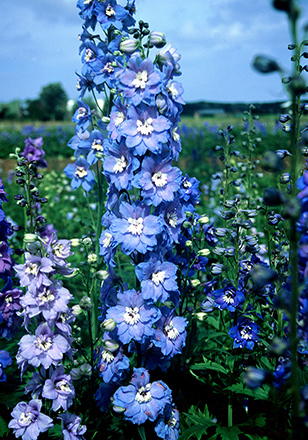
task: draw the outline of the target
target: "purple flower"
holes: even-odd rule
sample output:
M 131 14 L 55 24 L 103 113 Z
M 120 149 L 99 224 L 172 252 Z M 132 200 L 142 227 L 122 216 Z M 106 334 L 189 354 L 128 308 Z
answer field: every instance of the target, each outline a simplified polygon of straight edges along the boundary
M 12 270 L 13 261 L 11 257 L 13 251 L 5 241 L 0 241 L 0 274 L 2 274 L 13 275 Z
M 109 308 L 106 315 L 106 319 L 112 318 L 117 324 L 117 334 L 120 341 L 124 344 L 128 344 L 132 339 L 141 342 L 147 337 L 152 336 L 154 332 L 153 324 L 157 322 L 160 317 L 160 313 L 158 307 L 146 305 L 140 293 L 132 289 L 123 292 L 119 292 L 117 296 L 118 300 L 118 305 Z
M 36 399 L 40 397 L 41 395 L 44 384 L 46 377 L 46 371 L 42 366 L 39 371 L 40 372 L 33 372 L 31 379 L 28 381 L 24 389 L 25 390 L 25 394 L 29 393 L 31 390 L 31 397 Z
M 41 365 L 46 369 L 53 365 L 57 366 L 62 359 L 64 354 L 70 350 L 70 345 L 67 339 L 63 336 L 59 334 L 55 334 L 48 324 L 44 322 L 39 325 L 36 330 L 34 335 L 24 335 L 18 344 L 19 346 L 19 350 L 17 355 L 18 359 L 18 363 L 23 369 L 23 366 L 29 364 L 37 367 Z
M 152 249 L 157 244 L 157 240 L 156 236 L 161 232 L 161 225 L 159 217 L 150 214 L 152 208 L 150 207 L 135 203 L 131 205 L 126 202 L 122 202 L 119 208 L 119 212 L 122 218 L 118 218 L 113 221 L 110 227 L 110 232 L 118 243 L 121 243 L 122 252 L 126 254 L 130 254 L 135 251 L 145 254 L 147 251 Z
M 3 319 L 7 320 L 15 313 L 21 309 L 20 298 L 23 293 L 20 289 L 16 288 L 14 289 L 10 290 L 5 290 L 0 292 L 0 311 L 3 318 Z
M 157 54 L 156 59 L 158 65 L 162 68 L 166 65 L 170 70 L 171 68 L 171 76 L 174 75 L 179 75 L 180 73 L 180 67 L 178 63 L 181 57 L 182 56 L 178 54 L 176 50 L 171 44 L 168 44 L 160 50 Z
M 186 337 L 186 333 L 185 328 L 188 322 L 184 317 L 174 316 L 174 312 L 169 310 L 167 307 L 162 310 L 163 313 L 161 319 L 155 324 L 156 328 L 153 340 L 155 346 L 159 347 L 163 355 L 172 357 L 177 354 L 181 352 L 185 344 Z
M 20 286 L 28 286 L 32 285 L 39 289 L 42 286 L 49 286 L 52 282 L 47 275 L 51 275 L 54 271 L 53 262 L 49 258 L 45 257 L 35 256 L 31 254 L 26 252 L 25 255 L 25 264 L 15 265 L 14 268 L 20 280 Z
M 113 397 L 114 399 L 113 403 L 114 407 L 123 408 L 125 418 L 135 424 L 141 424 L 148 420 L 155 421 L 159 415 L 167 404 L 171 403 L 171 391 L 165 383 L 161 381 L 149 382 L 150 379 L 148 371 L 143 368 L 135 368 L 134 373 L 130 382 L 130 385 L 120 387 L 115 393 Z
M 52 419 L 46 415 L 40 412 L 42 405 L 41 400 L 33 399 L 28 404 L 25 402 L 21 402 L 16 405 L 11 414 L 13 418 L 9 423 L 8 427 L 14 430 L 14 433 L 17 438 L 21 436 L 23 440 L 36 440 L 41 432 L 45 432 L 53 426 Z
M 2 180 L 2 178 L 0 178 L 0 200 L 3 202 L 8 202 L 8 200 L 6 196 L 7 196 L 7 194 L 4 190 L 4 186 Z
M 151 257 L 148 262 L 140 263 L 135 269 L 137 278 L 141 283 L 141 293 L 144 299 L 149 303 L 153 303 L 159 301 L 163 303 L 169 298 L 171 292 L 178 292 L 178 286 L 176 282 L 176 276 L 177 266 L 172 263 L 162 261 L 156 257 Z
M 25 140 L 25 147 L 22 153 L 21 152 L 21 156 L 26 158 L 28 162 L 32 162 L 36 161 L 38 167 L 44 168 L 48 166 L 46 160 L 42 158 L 45 154 L 45 151 L 41 148 L 43 144 L 43 140 L 42 137 L 38 137 L 40 138 L 34 139 L 29 138 Z
M 74 414 L 70 414 L 66 412 L 57 417 L 61 419 L 63 424 L 62 429 L 64 440 L 80 440 L 84 439 L 84 435 L 87 429 L 85 425 L 80 425 L 81 420 L 82 419 Z
M 233 348 L 244 348 L 253 349 L 254 345 L 259 339 L 258 335 L 259 329 L 257 324 L 244 317 L 238 319 L 238 324 L 229 330 L 229 335 L 234 339 Z
M 63 171 L 71 180 L 72 178 L 71 185 L 73 189 L 77 189 L 81 185 L 86 192 L 91 191 L 94 185 L 95 181 L 94 175 L 90 169 L 89 170 L 90 166 L 86 159 L 79 157 L 75 163 L 68 164 Z
M 25 313 L 29 318 L 33 318 L 41 313 L 46 321 L 52 326 L 54 322 L 59 316 L 61 312 L 66 312 L 68 309 L 67 303 L 72 299 L 72 296 L 68 290 L 62 286 L 62 281 L 54 280 L 52 284 L 48 286 L 42 286 L 37 289 L 32 286 L 29 287 L 25 295 L 21 298 L 20 302 L 21 306 L 25 309 Z
M 171 166 L 171 160 L 162 160 L 158 156 L 155 160 L 151 157 L 145 157 L 142 163 L 141 171 L 136 175 L 133 183 L 137 188 L 141 188 L 141 195 L 144 199 L 144 203 L 148 205 L 152 204 L 156 206 L 163 202 L 172 202 L 177 191 L 179 190 L 182 177 L 182 172 L 177 168 Z
M 133 106 L 139 105 L 142 101 L 152 105 L 154 104 L 154 96 L 159 93 L 161 86 L 161 72 L 155 68 L 151 60 L 147 58 L 142 60 L 138 54 L 130 59 L 127 65 L 127 68 L 123 69 L 123 73 L 119 77 L 119 90 L 123 92 L 124 97 L 132 101 Z
M 119 133 L 126 137 L 126 144 L 128 148 L 132 148 L 134 153 L 141 156 L 145 154 L 148 150 L 156 154 L 162 152 L 162 144 L 167 143 L 170 139 L 170 134 L 169 130 L 171 126 L 171 122 L 163 116 L 159 115 L 156 107 L 150 107 L 142 104 L 137 108 L 130 106 L 128 110 L 128 119 L 122 122 L 118 129 Z
M 51 410 L 56 411 L 60 408 L 66 410 L 72 405 L 75 395 L 75 391 L 73 386 L 71 382 L 71 376 L 67 374 L 64 374 L 64 368 L 62 364 L 51 373 L 50 379 L 46 379 L 42 392 L 42 397 L 52 400 L 52 405 Z
M 12 359 L 9 352 L 5 350 L 0 350 L 0 382 L 6 381 L 6 376 L 4 372 L 4 369 L 8 366 L 12 364 Z

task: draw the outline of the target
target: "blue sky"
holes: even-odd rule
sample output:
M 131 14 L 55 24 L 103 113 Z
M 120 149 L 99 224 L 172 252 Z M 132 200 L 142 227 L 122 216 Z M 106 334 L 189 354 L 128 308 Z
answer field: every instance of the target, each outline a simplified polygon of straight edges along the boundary
M 286 98 L 278 75 L 262 76 L 252 70 L 251 63 L 255 54 L 266 54 L 277 59 L 286 70 L 291 68 L 289 59 L 291 54 L 286 48 L 290 41 L 287 21 L 284 13 L 273 9 L 269 0 L 136 0 L 137 20 L 142 19 L 150 23 L 150 29 L 164 32 L 168 40 L 182 56 L 180 63 L 182 71 L 181 81 L 185 89 L 184 99 L 189 102 L 198 100 L 236 102 L 255 102 L 279 100 Z M 79 43 L 78 38 L 82 23 L 74 0 L 15 0 L 11 2 L 5 1 L 0 2 L 1 25 L 0 68 L 0 102 L 7 102 L 14 99 L 33 99 L 37 97 L 42 87 L 52 82 L 61 82 L 70 98 L 76 98 L 76 71 L 80 71 L 81 64 L 78 52 Z M 303 13 L 302 23 L 308 22 L 308 0 L 299 0 Z

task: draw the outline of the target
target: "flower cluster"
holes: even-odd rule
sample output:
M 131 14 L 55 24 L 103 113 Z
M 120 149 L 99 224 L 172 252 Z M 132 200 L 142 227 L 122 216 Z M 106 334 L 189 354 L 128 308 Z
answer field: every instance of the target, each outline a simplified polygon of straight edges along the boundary
M 105 207 L 106 211 L 101 220 L 102 230 L 96 230 L 99 240 L 99 256 L 108 266 L 108 277 L 104 278 L 101 291 L 102 311 L 100 319 L 105 330 L 101 343 L 95 349 L 96 368 L 103 381 L 96 394 L 97 404 L 102 409 L 106 409 L 113 393 L 113 407 L 123 409 L 125 418 L 136 424 L 142 424 L 148 419 L 152 421 L 159 420 L 158 436 L 164 431 L 163 422 L 171 413 L 178 414 L 172 402 L 170 389 L 162 381 L 150 382 L 149 371 L 159 367 L 165 371 L 174 356 L 181 353 L 185 345 L 187 318 L 178 314 L 181 295 L 177 278 L 177 258 L 174 252 L 175 245 L 180 246 L 182 227 L 187 211 L 193 212 L 199 200 L 198 180 L 190 178 L 173 165 L 181 150 L 179 124 L 183 101 L 183 87 L 174 78 L 180 74 L 179 55 L 160 32 L 150 32 L 148 23 L 139 22 L 139 27 L 134 27 L 134 0 L 121 7 L 115 0 L 107 2 L 77 2 L 84 22 L 80 50 L 83 67 L 76 86 L 80 92 L 78 103 L 79 107 L 73 117 L 76 127 L 76 134 L 69 143 L 77 159 L 75 163 L 67 166 L 64 171 L 71 180 L 72 188 L 81 187 L 87 192 L 100 185 L 100 168 L 98 160 L 102 160 L 102 171 L 109 185 Z M 111 110 L 98 119 L 99 107 L 92 111 L 82 98 L 88 89 L 105 95 L 104 110 Z M 135 270 L 133 286 L 121 279 L 121 267 L 117 264 L 121 252 L 121 259 L 131 262 Z M 129 386 L 124 383 L 131 376 L 131 357 L 137 356 L 137 364 Z M 89 29 L 97 30 L 99 25 L 104 32 L 105 38 L 92 34 Z M 177 421 L 174 425 L 175 439 L 179 431 Z M 160 49 L 150 58 L 151 48 Z

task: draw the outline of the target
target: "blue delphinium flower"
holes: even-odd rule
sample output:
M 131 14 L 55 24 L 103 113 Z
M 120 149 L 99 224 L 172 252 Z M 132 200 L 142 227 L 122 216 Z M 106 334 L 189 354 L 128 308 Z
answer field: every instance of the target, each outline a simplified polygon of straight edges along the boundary
M 145 157 L 142 163 L 140 172 L 135 176 L 133 185 L 141 189 L 141 195 L 144 199 L 144 204 L 157 206 L 163 202 L 172 202 L 175 196 L 175 193 L 179 190 L 182 177 L 182 172 L 177 168 L 171 166 L 171 160 L 162 160 L 159 156 L 155 158 L 149 157 Z
M 97 5 L 97 20 L 101 26 L 102 30 L 106 30 L 112 26 L 119 30 L 123 29 L 123 20 L 128 16 L 128 11 L 122 6 L 117 4 L 116 0 L 110 0 L 106 3 L 98 2 Z
M 9 423 L 8 427 L 14 430 L 15 437 L 19 437 L 21 436 L 23 440 L 36 440 L 41 432 L 45 432 L 53 426 L 52 419 L 48 416 L 40 412 L 42 405 L 42 401 L 38 399 L 32 399 L 28 404 L 25 402 L 21 402 L 16 405 L 11 414 L 13 418 Z
M 128 370 L 130 365 L 128 357 L 123 354 L 123 350 L 124 349 L 120 348 L 114 353 L 108 350 L 103 347 L 101 347 L 98 352 L 97 357 L 97 368 L 99 372 L 99 376 L 103 377 L 103 382 L 108 383 L 119 380 L 123 377 L 124 372 Z
M 178 439 L 180 432 L 180 420 L 179 411 L 170 404 L 166 404 L 164 411 L 159 417 L 155 429 L 157 436 L 165 440 L 174 440 Z
M 259 339 L 258 335 L 259 329 L 258 325 L 254 322 L 250 321 L 249 319 L 244 317 L 240 317 L 237 325 L 233 327 L 229 330 L 229 335 L 234 339 L 233 348 L 247 348 L 252 350 L 255 344 Z
M 129 98 L 134 106 L 139 105 L 142 101 L 152 105 L 154 104 L 154 96 L 159 93 L 161 89 L 161 73 L 154 65 L 151 60 L 147 58 L 142 60 L 139 55 L 135 55 L 128 62 L 127 66 L 119 77 L 119 91 L 122 91 L 125 98 Z
M 173 356 L 182 352 L 182 348 L 184 347 L 186 338 L 186 333 L 185 329 L 188 323 L 187 319 L 183 317 L 174 315 L 174 311 L 172 311 L 165 306 L 162 310 L 162 317 L 155 325 L 156 328 L 153 340 L 154 345 L 160 348 L 162 355 L 173 357 Z
M 141 104 L 138 107 L 130 106 L 127 114 L 128 118 L 122 122 L 118 129 L 119 133 L 125 137 L 127 147 L 133 149 L 133 154 L 141 156 L 145 154 L 148 150 L 156 154 L 162 152 L 162 144 L 166 143 L 170 138 L 169 127 L 170 129 L 171 124 L 169 120 L 163 116 L 158 114 L 157 108 L 154 106 L 148 106 Z
M 216 290 L 213 294 L 215 298 L 215 306 L 222 310 L 226 309 L 230 311 L 230 312 L 234 312 L 238 306 L 244 302 L 245 298 L 244 293 L 240 290 L 236 290 L 232 284 L 228 283 L 226 286 L 221 289 Z
M 76 111 L 73 116 L 72 121 L 76 123 L 76 130 L 79 131 L 79 130 L 83 132 L 86 131 L 89 126 L 91 122 L 91 112 L 90 108 L 85 102 L 80 99 L 76 101 L 78 102 L 79 107 Z
M 160 218 L 150 214 L 151 208 L 142 204 L 134 203 L 131 205 L 126 202 L 122 202 L 119 208 L 120 218 L 114 219 L 110 227 L 110 231 L 117 242 L 121 244 L 122 253 L 131 254 L 134 250 L 143 254 L 154 248 L 157 243 L 157 235 L 161 232 L 162 228 Z
M 135 268 L 137 278 L 141 283 L 141 293 L 144 299 L 149 303 L 153 303 L 159 301 L 163 303 L 170 297 L 170 292 L 178 292 L 178 286 L 176 280 L 176 276 L 177 266 L 172 263 L 165 261 L 163 261 L 157 257 L 153 256 L 147 262 L 141 263 Z
M 153 325 L 157 322 L 160 317 L 160 312 L 158 308 L 154 306 L 150 306 L 146 304 L 140 292 L 138 292 L 132 289 L 123 292 L 119 292 L 117 296 L 118 300 L 118 305 L 111 307 L 107 310 L 106 319 L 112 318 L 117 324 L 117 333 L 119 340 L 124 344 L 128 344 L 132 339 L 141 342 L 147 337 L 154 335 L 154 329 Z
M 143 368 L 135 368 L 134 373 L 130 382 L 130 385 L 120 387 L 115 393 L 113 397 L 114 401 L 113 402 L 114 407 L 123 408 L 125 418 L 139 425 L 148 420 L 155 421 L 159 415 L 167 404 L 171 402 L 171 391 L 165 383 L 161 381 L 156 381 L 150 384 L 150 377 L 148 371 Z
M 75 163 L 68 164 L 64 170 L 64 172 L 71 180 L 72 178 L 71 185 L 74 190 L 80 186 L 82 186 L 85 191 L 91 191 L 95 183 L 95 179 L 93 173 L 89 168 L 90 166 L 86 159 L 79 157 Z

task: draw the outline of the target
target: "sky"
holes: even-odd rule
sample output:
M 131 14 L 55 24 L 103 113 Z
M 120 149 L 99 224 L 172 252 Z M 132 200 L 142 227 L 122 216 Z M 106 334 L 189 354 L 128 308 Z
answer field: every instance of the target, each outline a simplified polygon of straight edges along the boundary
M 276 59 L 288 74 L 292 67 L 290 61 L 291 52 L 286 49 L 290 41 L 288 25 L 285 13 L 273 9 L 269 0 L 136 0 L 137 13 L 136 18 L 149 22 L 151 30 L 161 31 L 182 56 L 180 63 L 182 74 L 177 80 L 181 82 L 184 88 L 184 101 L 189 102 L 202 100 L 220 102 L 259 102 L 285 100 L 286 96 L 278 74 L 261 75 L 254 71 L 251 66 L 254 55 L 264 54 Z M 70 98 L 75 100 L 78 95 L 76 91 L 76 71 L 80 72 L 82 66 L 78 52 L 79 46 L 78 37 L 83 21 L 79 16 L 75 0 L 17 0 L 11 1 L 1 0 L 0 5 L 1 22 L 0 27 L 0 102 L 8 102 L 15 99 L 27 100 L 37 98 L 43 86 L 56 82 L 60 82 Z M 308 0 L 298 0 L 302 10 L 301 28 L 308 20 Z

